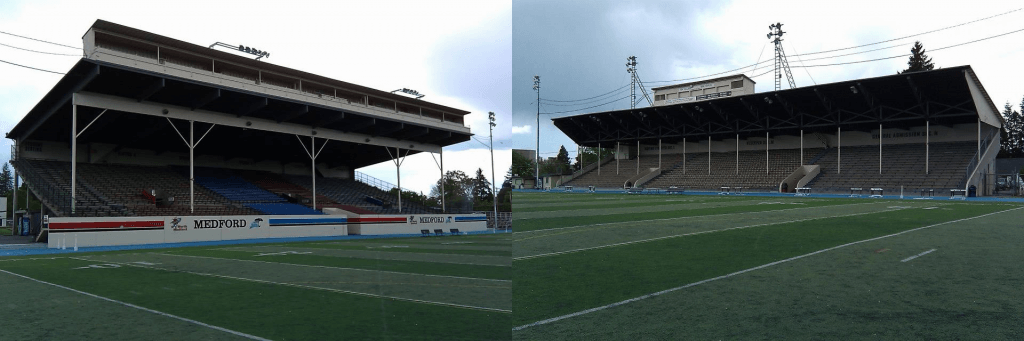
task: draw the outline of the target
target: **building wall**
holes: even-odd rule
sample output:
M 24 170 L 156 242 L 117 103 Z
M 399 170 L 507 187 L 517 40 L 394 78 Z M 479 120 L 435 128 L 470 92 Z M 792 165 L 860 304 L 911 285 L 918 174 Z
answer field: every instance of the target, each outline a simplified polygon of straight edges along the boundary
M 742 75 L 736 75 L 716 80 L 701 82 L 686 83 L 664 89 L 658 89 L 654 91 L 654 106 L 659 106 L 702 101 L 709 99 L 742 95 L 754 93 L 754 82 Z

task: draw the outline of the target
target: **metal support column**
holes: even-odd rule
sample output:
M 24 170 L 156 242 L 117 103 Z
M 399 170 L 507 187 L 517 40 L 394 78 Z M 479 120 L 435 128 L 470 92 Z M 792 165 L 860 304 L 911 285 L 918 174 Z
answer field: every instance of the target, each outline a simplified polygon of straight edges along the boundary
M 800 132 L 800 166 L 804 165 L 804 138 L 803 129 L 801 129 Z
M 186 140 L 183 135 L 173 123 L 170 119 L 165 117 L 174 130 L 175 130 L 189 148 L 190 178 L 189 177 L 190 187 L 190 213 L 194 213 L 194 148 L 203 140 L 216 124 L 211 124 L 207 131 L 202 135 L 198 141 L 194 141 L 194 121 L 190 120 L 189 123 L 189 131 L 190 137 Z
M 926 155 L 925 168 L 926 174 L 929 174 L 929 162 L 930 146 L 929 142 L 930 138 L 930 121 L 926 121 Z
M 658 165 L 659 171 L 662 167 L 662 141 L 659 137 L 659 160 Z
M 882 174 L 882 150 L 883 136 L 882 134 L 883 130 L 882 125 L 880 122 L 879 127 L 879 174 Z
M 637 162 L 636 174 L 639 175 L 640 163 L 640 142 L 638 139 L 637 144 L 637 150 L 636 154 Z
M 431 155 L 433 159 L 434 159 L 435 163 L 439 168 L 441 172 L 441 194 L 442 212 L 446 213 L 445 192 L 444 186 L 445 182 L 444 179 L 445 173 L 443 167 L 443 147 L 440 153 L 440 163 L 438 163 L 438 159 L 434 157 L 432 152 Z
M 769 172 L 769 134 L 766 130 L 766 139 L 765 143 L 766 149 L 766 174 L 770 173 Z
M 841 127 L 837 127 L 837 174 L 841 174 Z
M 740 135 L 736 134 L 736 140 L 735 157 L 736 161 L 735 162 L 735 174 L 739 175 L 738 174 L 739 166 L 739 136 Z
M 603 160 L 601 158 L 603 150 L 601 147 L 600 141 L 598 144 L 597 156 L 598 170 L 598 174 L 600 177 L 601 171 L 601 164 Z
M 311 172 L 312 194 L 312 199 L 313 209 L 317 211 L 316 198 L 316 167 L 315 163 L 316 159 L 325 147 L 328 140 L 325 140 L 322 144 L 320 149 L 318 151 L 315 147 L 315 137 L 310 136 L 311 144 L 309 148 L 306 147 L 300 136 L 295 135 L 311 160 Z
M 620 147 L 620 143 L 618 142 L 616 142 L 616 148 L 615 157 L 614 155 L 616 162 L 616 175 L 620 174 L 619 173 L 619 159 Z
M 708 173 L 710 176 L 711 172 L 711 137 L 709 134 L 708 147 Z
M 396 147 L 396 151 L 395 155 L 391 155 L 389 147 L 385 147 L 391 157 L 396 165 L 397 186 L 398 208 L 399 213 L 402 213 L 402 206 L 401 195 L 402 191 L 401 184 L 400 168 L 406 156 L 402 156 L 400 152 L 400 148 Z M 442 185 L 444 182 L 444 177 L 442 177 Z M 406 157 L 408 154 L 409 150 L 407 149 Z
M 74 94 L 73 93 L 72 100 L 71 149 L 71 193 L 70 204 L 71 216 L 75 216 L 76 210 L 76 178 L 77 144 L 77 107 Z

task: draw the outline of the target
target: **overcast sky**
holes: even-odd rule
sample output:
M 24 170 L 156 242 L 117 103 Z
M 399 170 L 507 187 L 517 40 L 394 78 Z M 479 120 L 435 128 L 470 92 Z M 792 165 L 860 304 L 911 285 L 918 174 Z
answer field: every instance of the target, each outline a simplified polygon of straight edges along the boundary
M 487 112 L 496 112 L 499 126 L 495 133 L 497 176 L 502 179 L 510 164 L 511 62 L 512 50 L 511 3 L 507 1 L 177 1 L 166 2 L 120 1 L 2 0 L 0 4 L 0 31 L 78 47 L 82 36 L 96 19 L 101 19 L 204 46 L 217 42 L 253 46 L 271 53 L 268 62 L 386 91 L 402 88 L 414 89 L 426 95 L 425 100 L 470 111 L 466 121 L 478 139 L 488 141 Z M 6 134 L 62 76 L 0 63 L 0 129 Z M 484 144 L 473 140 L 445 149 L 445 168 L 462 170 L 470 175 L 479 167 L 491 178 L 489 155 Z M 441 175 L 430 154 L 422 153 L 408 159 L 402 168 L 402 187 L 425 192 Z M 39 54 L 0 45 L 0 60 L 65 73 L 80 57 Z M 0 44 L 47 52 L 82 55 L 80 51 L 0 34 Z M 359 170 L 392 183 L 397 181 L 394 164 L 384 163 Z M 10 140 L 3 139 L 0 157 L 9 158 Z
M 803 57 L 795 55 L 868 44 L 930 31 L 1016 10 L 1024 6 L 1020 0 L 956 2 L 920 1 L 617 1 L 515 1 L 512 6 L 513 46 L 512 70 L 513 148 L 535 150 L 537 95 L 532 88 L 534 75 L 541 76 L 541 99 L 561 101 L 583 99 L 607 93 L 629 83 L 625 65 L 627 56 L 637 56 L 640 78 L 650 87 L 674 84 L 666 81 L 708 75 L 762 62 L 772 63 L 773 47 L 767 38 L 769 24 L 783 22 L 784 45 L 797 87 L 893 74 L 906 68 L 907 57 L 874 62 L 827 67 L 799 68 L 802 58 L 819 58 L 883 48 L 877 51 L 805 62 L 809 65 L 850 62 L 907 54 L 915 40 L 921 40 L 937 68 L 971 65 L 999 109 L 1008 101 L 1019 109 L 1024 93 L 1020 63 L 1024 58 L 1024 31 L 960 47 L 929 52 L 933 49 L 1024 29 L 1024 10 L 950 29 L 868 47 Z M 542 114 L 578 109 L 614 102 L 595 108 L 541 116 L 541 156 L 553 158 L 562 144 L 573 154 L 577 146 L 552 124 L 549 118 L 586 113 L 630 108 L 628 100 L 613 101 L 629 94 L 627 90 L 596 99 L 573 103 L 541 101 Z M 757 92 L 774 90 L 771 73 L 755 78 Z M 745 73 L 752 77 L 770 69 Z M 551 104 L 580 104 L 575 106 L 556 106 Z

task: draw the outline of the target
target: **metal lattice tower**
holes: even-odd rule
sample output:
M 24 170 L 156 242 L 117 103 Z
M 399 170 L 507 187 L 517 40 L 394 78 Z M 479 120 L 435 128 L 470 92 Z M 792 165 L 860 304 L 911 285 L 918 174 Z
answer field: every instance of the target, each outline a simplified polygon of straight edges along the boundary
M 541 180 L 539 176 L 539 164 L 541 159 L 539 151 L 540 129 L 539 121 L 540 111 L 540 75 L 534 77 L 534 83 L 533 88 L 537 94 L 537 119 L 536 134 L 537 138 L 535 154 L 535 187 L 541 187 Z
M 639 102 L 636 99 L 636 90 L 638 85 L 643 95 L 652 107 L 653 103 L 650 98 L 643 83 L 642 83 L 637 72 L 637 64 L 635 56 L 631 56 L 627 58 L 627 72 L 631 74 L 631 88 L 630 97 L 631 109 L 635 109 L 635 105 Z
M 769 25 L 770 32 L 766 35 L 769 39 L 773 39 L 773 43 L 775 44 L 775 91 L 781 90 L 781 84 L 782 72 L 784 69 L 790 88 L 795 88 L 795 82 L 783 49 L 781 44 L 782 40 L 781 38 L 785 32 L 781 28 L 783 24 L 779 23 Z

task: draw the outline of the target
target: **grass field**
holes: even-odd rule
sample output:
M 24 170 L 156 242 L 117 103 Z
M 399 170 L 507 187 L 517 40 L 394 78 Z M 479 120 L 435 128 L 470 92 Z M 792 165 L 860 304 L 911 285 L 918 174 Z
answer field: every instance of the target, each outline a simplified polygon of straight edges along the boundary
M 13 231 L 12 228 L 8 227 L 0 227 L 0 236 L 8 236 L 12 235 Z
M 444 237 L 329 241 L 63 254 L 52 256 L 0 257 L 0 310 L 18 315 L 5 313 L 0 322 L 0 339 L 118 340 L 249 339 L 293 340 L 497 340 L 510 338 L 512 300 L 510 234 Z
M 522 340 L 741 339 L 804 340 L 837 339 L 1024 339 L 1024 217 L 1024 207 L 1018 204 L 919 200 L 839 199 L 732 196 L 514 193 L 513 267 L 514 271 L 513 338 Z

